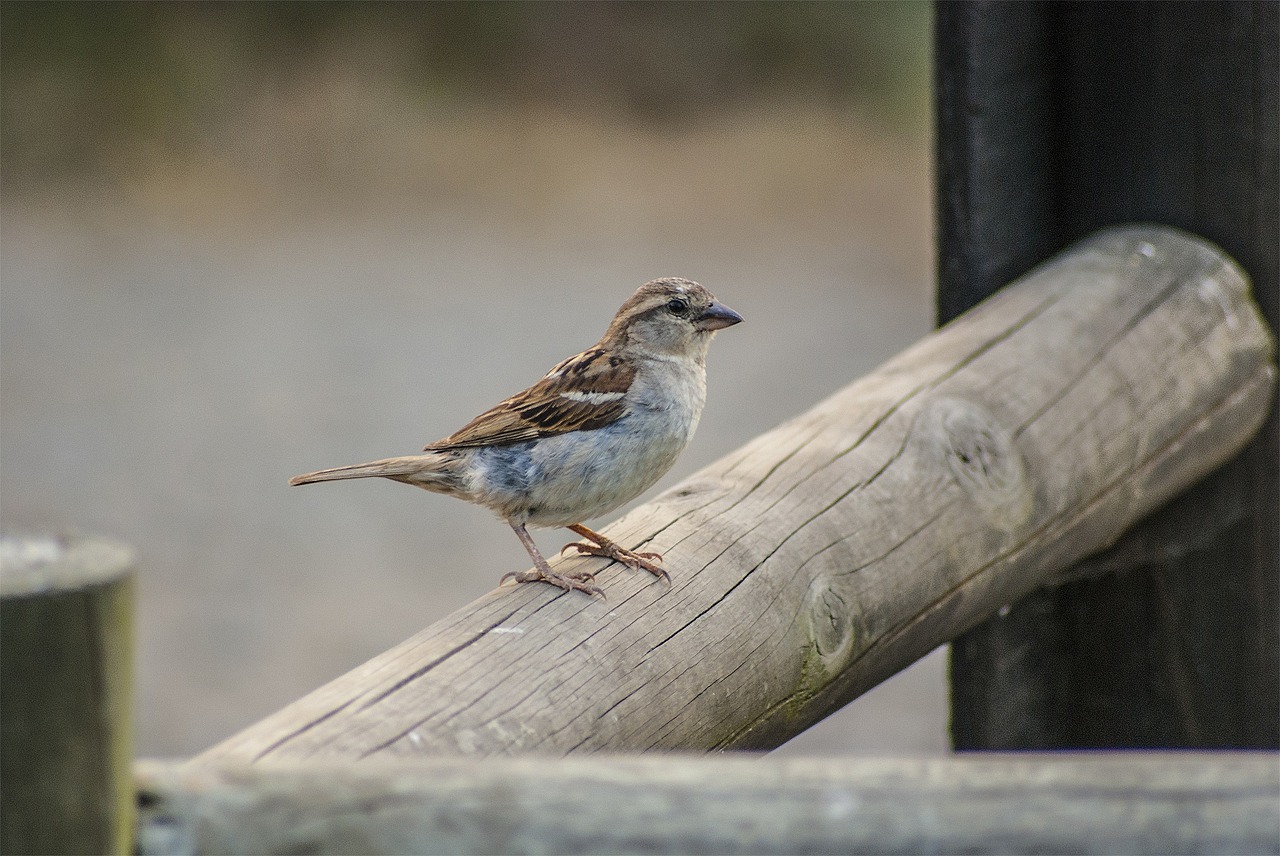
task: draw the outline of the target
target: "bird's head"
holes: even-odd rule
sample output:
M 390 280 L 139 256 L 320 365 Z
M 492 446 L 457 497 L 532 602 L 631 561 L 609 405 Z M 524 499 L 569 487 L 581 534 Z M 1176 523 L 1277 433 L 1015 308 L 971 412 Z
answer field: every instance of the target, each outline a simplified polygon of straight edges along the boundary
M 612 322 L 603 340 L 615 346 L 655 355 L 703 357 L 715 331 L 741 322 L 743 318 L 737 312 L 718 302 L 710 292 L 698 283 L 683 278 L 670 277 L 653 280 L 640 287 L 621 307 Z

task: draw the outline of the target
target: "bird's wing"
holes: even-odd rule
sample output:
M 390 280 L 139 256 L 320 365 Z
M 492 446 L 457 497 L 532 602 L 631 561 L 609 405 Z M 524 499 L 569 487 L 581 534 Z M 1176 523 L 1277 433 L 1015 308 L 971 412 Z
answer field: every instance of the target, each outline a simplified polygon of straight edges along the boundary
M 474 419 L 454 434 L 426 446 L 425 452 L 502 445 L 575 431 L 598 429 L 615 421 L 626 413 L 626 393 L 635 377 L 635 367 L 625 359 L 602 348 L 594 348 L 561 362 L 532 387 L 507 399 Z

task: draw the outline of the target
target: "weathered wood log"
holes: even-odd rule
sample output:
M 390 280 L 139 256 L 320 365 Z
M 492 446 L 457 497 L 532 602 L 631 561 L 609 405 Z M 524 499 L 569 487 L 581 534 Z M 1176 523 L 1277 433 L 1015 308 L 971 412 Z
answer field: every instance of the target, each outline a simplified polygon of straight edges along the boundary
M 1280 765 L 1273 754 L 1038 755 L 849 760 L 699 757 L 494 758 L 478 764 L 460 758 L 363 764 L 329 763 L 199 767 L 154 762 L 139 764 L 138 852 L 143 854 L 342 853 L 386 854 L 599 853 L 775 854 L 1054 853 L 1280 853 Z
M 126 547 L 106 540 L 7 536 L 0 539 L 0 795 L 0 851 L 6 854 L 125 853 L 132 852 L 134 791 L 132 777 L 133 552 Z
M 757 439 L 625 517 L 606 531 L 625 545 L 663 552 L 673 585 L 583 556 L 564 560 L 569 567 L 596 570 L 609 602 L 532 585 L 497 590 L 196 758 L 198 762 L 619 750 L 773 748 L 937 646 L 1115 540 L 1126 528 L 1213 470 L 1245 444 L 1265 415 L 1274 384 L 1274 347 L 1238 267 L 1213 246 L 1178 230 L 1142 226 L 1109 230 L 1072 248 L 806 413 Z

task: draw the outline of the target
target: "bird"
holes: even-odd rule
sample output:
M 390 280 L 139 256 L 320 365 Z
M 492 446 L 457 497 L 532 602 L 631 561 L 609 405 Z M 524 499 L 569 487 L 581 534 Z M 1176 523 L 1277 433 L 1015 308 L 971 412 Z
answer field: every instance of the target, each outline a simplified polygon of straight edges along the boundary
M 498 584 L 540 582 L 605 598 L 591 571 L 553 571 L 528 533 L 528 527 L 564 527 L 585 540 L 568 544 L 561 550 L 608 558 L 671 583 L 659 553 L 633 551 L 586 527 L 581 521 L 609 513 L 644 492 L 666 473 L 691 441 L 703 410 L 706 394 L 705 360 L 714 332 L 742 322 L 743 317 L 693 280 L 667 276 L 643 284 L 623 303 L 597 344 L 557 364 L 533 385 L 480 414 L 450 436 L 426 445 L 422 453 L 327 469 L 292 477 L 290 485 L 379 476 L 489 508 L 511 527 L 533 562 L 533 570 L 503 575 Z

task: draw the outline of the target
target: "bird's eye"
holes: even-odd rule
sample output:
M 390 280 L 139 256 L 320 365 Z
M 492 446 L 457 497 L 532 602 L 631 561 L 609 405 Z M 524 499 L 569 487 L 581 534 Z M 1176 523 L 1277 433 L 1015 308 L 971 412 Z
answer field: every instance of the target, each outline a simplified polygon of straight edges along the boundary
M 680 298 L 673 298 L 665 305 L 668 311 L 675 315 L 683 315 L 688 311 L 689 307 L 688 302 Z

